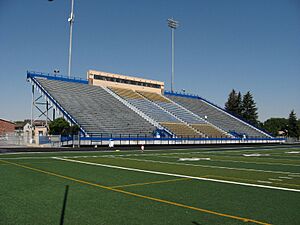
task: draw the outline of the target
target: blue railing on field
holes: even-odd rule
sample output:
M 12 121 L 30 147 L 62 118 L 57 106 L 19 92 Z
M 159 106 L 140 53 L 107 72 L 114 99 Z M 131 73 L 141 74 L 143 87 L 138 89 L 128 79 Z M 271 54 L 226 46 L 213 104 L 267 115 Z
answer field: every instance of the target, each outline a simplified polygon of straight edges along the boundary
M 178 92 L 164 91 L 164 94 L 169 95 L 171 95 L 181 97 L 197 99 L 203 100 L 205 102 L 211 105 L 228 114 L 240 120 L 249 125 L 250 125 L 260 131 L 272 137 L 274 137 L 269 132 L 263 129 L 258 127 L 250 122 L 246 121 L 245 119 L 240 117 L 240 116 L 234 114 L 215 104 L 208 100 L 202 97 L 197 95 L 184 93 Z
M 85 79 L 78 77 L 70 77 L 57 74 L 44 73 L 40 72 L 31 71 L 27 71 L 27 78 L 35 77 L 44 78 L 51 80 L 56 80 L 68 82 L 79 83 L 84 84 L 88 84 L 88 81 Z

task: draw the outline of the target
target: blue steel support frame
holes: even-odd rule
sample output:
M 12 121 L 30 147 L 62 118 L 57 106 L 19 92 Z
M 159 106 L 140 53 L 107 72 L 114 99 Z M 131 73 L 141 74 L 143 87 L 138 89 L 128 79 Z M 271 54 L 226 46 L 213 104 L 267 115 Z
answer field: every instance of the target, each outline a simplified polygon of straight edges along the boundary
M 87 135 L 86 131 L 82 128 L 78 122 L 69 114 L 63 108 L 38 82 L 39 81 L 36 81 L 35 77 L 40 77 L 55 80 L 60 80 L 70 82 L 82 83 L 87 84 L 87 80 L 80 79 L 74 78 L 69 78 L 61 76 L 52 76 L 49 74 L 39 73 L 31 72 L 27 72 L 27 79 L 32 81 L 41 91 L 55 106 L 55 107 L 59 109 L 62 113 L 70 122 L 79 126 L 80 131 L 83 135 Z

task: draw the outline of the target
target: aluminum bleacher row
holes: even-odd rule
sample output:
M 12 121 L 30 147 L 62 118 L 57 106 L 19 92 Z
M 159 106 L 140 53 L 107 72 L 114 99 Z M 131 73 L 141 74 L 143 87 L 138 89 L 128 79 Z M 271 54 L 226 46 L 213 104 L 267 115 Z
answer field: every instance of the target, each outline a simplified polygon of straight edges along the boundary
M 201 133 L 204 137 L 230 137 L 230 135 L 226 133 L 226 132 L 202 119 L 202 118 L 176 103 L 164 96 L 159 94 L 146 92 L 138 92 L 148 99 L 166 110 L 188 124 L 189 124 L 189 126 Z
M 231 115 L 225 111 L 196 96 L 184 96 L 170 93 L 166 93 L 166 96 L 173 101 L 179 104 L 202 118 L 206 118 L 207 121 L 212 123 L 225 131 L 229 133 L 231 132 L 239 134 L 244 134 L 248 137 L 255 137 L 270 138 L 271 136 L 266 133 L 239 119 Z
M 177 136 L 186 137 L 230 137 L 226 133 L 209 124 L 205 121 L 196 115 L 181 107 L 160 94 L 141 91 L 135 91 L 127 89 L 115 88 L 109 88 L 112 90 L 144 113 L 155 120 L 159 122 L 159 124 L 169 130 Z
M 172 132 L 174 135 L 179 136 L 188 137 L 186 136 L 197 137 L 202 137 L 204 136 L 192 128 L 182 122 L 176 117 L 150 101 L 137 92 L 128 89 L 114 88 L 109 88 L 112 90 L 131 104 L 148 116 L 156 121 L 162 126 Z
M 122 134 L 143 135 L 152 136 L 152 133 L 155 129 L 155 127 L 119 101 L 103 89 L 104 88 L 88 85 L 54 80 L 40 79 L 36 78 L 37 82 L 41 84 L 46 90 L 78 123 L 89 135 L 99 135 Z
M 207 138 L 236 138 L 235 134 L 244 134 L 248 137 L 273 138 L 272 137 L 256 128 L 236 118 L 219 108 L 200 98 L 178 95 L 171 93 L 161 94 L 111 87 L 107 87 L 94 86 L 86 84 L 60 80 L 34 77 L 34 81 L 37 83 L 71 116 L 87 135 L 92 136 L 126 135 L 138 135 L 148 137 L 152 137 L 159 129 L 164 134 L 170 137 Z

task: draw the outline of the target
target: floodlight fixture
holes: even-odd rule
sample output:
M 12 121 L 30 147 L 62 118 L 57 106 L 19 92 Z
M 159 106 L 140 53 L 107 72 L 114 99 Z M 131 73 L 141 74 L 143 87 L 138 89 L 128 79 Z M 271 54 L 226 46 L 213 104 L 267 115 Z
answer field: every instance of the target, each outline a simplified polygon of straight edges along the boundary
M 173 19 L 174 18 L 170 18 L 166 21 L 168 21 L 168 26 L 173 29 L 175 29 L 179 26 L 179 22 Z

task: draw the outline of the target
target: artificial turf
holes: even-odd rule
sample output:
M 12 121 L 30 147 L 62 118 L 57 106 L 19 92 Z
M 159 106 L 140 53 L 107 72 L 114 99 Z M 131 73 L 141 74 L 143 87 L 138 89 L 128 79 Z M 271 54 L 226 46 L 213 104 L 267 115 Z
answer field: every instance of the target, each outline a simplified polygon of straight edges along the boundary
M 239 218 L 248 218 L 259 222 L 247 222 L 247 224 L 269 224 L 296 225 L 300 224 L 300 216 L 298 212 L 300 207 L 300 192 L 283 190 L 276 190 L 259 187 L 254 187 L 192 179 L 179 179 L 175 177 L 92 165 L 88 165 L 54 159 L 52 156 L 67 157 L 74 160 L 120 166 L 155 171 L 241 182 L 259 184 L 258 180 L 278 179 L 281 175 L 292 179 L 284 179 L 266 185 L 276 187 L 282 187 L 300 190 L 299 164 L 300 154 L 288 155 L 286 149 L 268 150 L 269 157 L 243 157 L 241 152 L 233 151 L 204 151 L 194 150 L 143 152 L 123 152 L 55 153 L 4 155 L 0 155 L 0 177 L 1 181 L 0 190 L 0 224 L 59 224 L 65 184 L 70 186 L 65 218 L 65 224 L 109 224 L 113 225 L 156 224 L 192 224 L 227 225 L 246 224 L 243 220 L 225 216 L 227 215 Z M 181 157 L 211 157 L 211 161 L 182 162 L 177 161 Z M 262 152 L 262 150 L 253 150 L 244 152 Z M 279 171 L 291 173 L 280 175 Z M 274 171 L 265 173 L 263 170 Z M 229 167 L 237 170 L 225 169 Z M 242 170 L 252 169 L 257 171 Z M 292 151 L 300 151 L 296 148 Z M 70 158 L 76 156 L 80 158 Z

